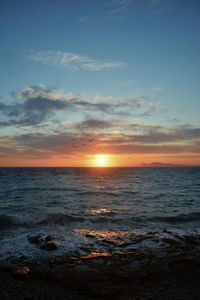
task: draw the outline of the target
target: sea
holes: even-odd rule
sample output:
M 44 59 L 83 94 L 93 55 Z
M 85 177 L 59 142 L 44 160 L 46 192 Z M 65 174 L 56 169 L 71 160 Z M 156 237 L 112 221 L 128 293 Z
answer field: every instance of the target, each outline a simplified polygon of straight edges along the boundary
M 104 253 L 116 253 L 120 251 L 129 251 L 133 249 L 164 246 L 162 236 L 173 239 L 179 236 L 200 234 L 200 167 L 189 167 L 103 168 L 34 168 L 0 168 L 0 260 L 16 257 L 25 257 L 29 259 L 36 259 L 40 257 L 48 257 L 60 255 L 85 254 L 89 252 Z M 55 247 L 49 250 L 40 244 L 30 242 L 32 237 L 39 236 L 41 241 L 51 240 Z

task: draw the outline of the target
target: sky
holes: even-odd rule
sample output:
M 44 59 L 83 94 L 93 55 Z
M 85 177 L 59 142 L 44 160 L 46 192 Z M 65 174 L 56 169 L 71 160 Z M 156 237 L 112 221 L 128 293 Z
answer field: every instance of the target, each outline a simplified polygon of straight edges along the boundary
M 0 0 L 0 166 L 96 166 L 101 160 L 105 166 L 143 166 L 172 164 L 179 165 L 200 165 L 200 101 L 199 97 L 200 75 L 200 0 L 58 0 Z

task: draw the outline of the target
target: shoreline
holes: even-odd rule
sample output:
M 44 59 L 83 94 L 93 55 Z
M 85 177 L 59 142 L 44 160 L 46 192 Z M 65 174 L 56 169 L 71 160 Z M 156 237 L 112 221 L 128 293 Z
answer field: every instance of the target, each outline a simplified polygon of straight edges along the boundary
M 72 256 L 65 255 L 52 257 L 51 259 L 43 259 L 28 261 L 26 257 L 22 257 L 18 259 L 12 258 L 0 262 L 0 299 L 17 299 L 15 300 L 27 299 L 112 299 L 199 299 L 200 291 L 200 236 L 198 235 L 192 237 L 183 239 L 180 241 L 169 241 L 169 245 L 164 247 L 132 250 L 128 252 L 109 253 L 103 253 L 91 252 L 87 255 L 76 254 Z

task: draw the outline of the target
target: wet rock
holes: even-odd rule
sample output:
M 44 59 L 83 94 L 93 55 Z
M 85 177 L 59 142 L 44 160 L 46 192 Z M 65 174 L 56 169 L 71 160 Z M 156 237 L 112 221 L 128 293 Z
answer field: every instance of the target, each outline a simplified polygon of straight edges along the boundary
M 47 242 L 49 243 L 43 243 L 40 247 L 40 249 L 50 251 L 55 251 L 57 248 L 56 244 L 52 242 Z
M 53 258 L 50 260 L 51 265 L 52 264 L 59 264 L 57 265 L 62 264 L 63 264 L 67 262 L 67 258 L 65 258 L 61 256 L 57 256 Z
M 119 269 L 118 265 L 114 264 L 112 264 L 108 266 L 109 265 L 107 265 L 105 270 L 107 274 L 111 277 L 117 277 L 120 270 Z
M 9 272 L 14 270 L 15 269 L 15 265 L 11 263 L 7 262 L 3 262 L 1 263 L 0 264 L 0 273 L 1 271 L 4 272 Z
M 85 235 L 86 237 L 94 239 L 95 237 L 96 236 L 89 233 L 85 233 L 87 234 Z
M 151 254 L 156 258 L 163 258 L 167 256 L 166 252 L 163 250 L 158 248 L 154 248 L 152 249 L 151 250 Z
M 82 285 L 82 283 L 89 284 L 92 282 L 98 282 L 106 278 L 105 274 L 104 274 L 100 271 L 96 269 L 90 267 L 90 268 L 77 272 L 77 278 Z
M 80 272 L 83 271 L 88 271 L 89 270 L 89 266 L 85 265 L 76 265 L 74 268 L 75 270 Z
M 171 256 L 175 257 L 183 255 L 183 252 L 182 251 L 178 251 L 171 254 L 173 255 Z
M 78 279 L 77 281 L 77 273 L 71 265 L 65 264 L 63 265 L 54 265 L 49 271 L 44 278 L 53 282 L 55 282 L 63 286 L 68 287 L 74 289 L 79 289 L 80 287 L 80 283 Z
M 96 258 L 92 259 L 91 263 L 94 265 L 103 265 L 104 263 L 104 259 L 100 257 L 98 258 Z
M 93 283 L 89 285 L 86 289 L 87 293 L 91 296 L 102 297 L 100 298 L 105 298 L 113 296 L 114 292 L 114 291 L 111 285 L 107 284 L 107 286 L 105 283 L 103 284 L 99 282 L 95 283 Z
M 49 272 L 49 276 L 54 279 L 63 280 L 69 280 L 77 278 L 75 273 L 76 273 L 74 269 L 74 265 L 66 263 L 65 264 L 59 265 L 53 265 L 50 271 Z
M 47 235 L 45 238 L 46 243 L 47 242 L 51 241 L 55 239 L 54 236 L 50 235 Z
M 163 230 L 163 233 L 166 233 L 171 234 L 170 230 L 169 232 L 165 227 Z
M 175 257 L 171 258 L 168 264 L 168 265 L 171 269 L 182 270 L 190 270 L 199 269 L 200 265 L 200 258 L 198 257 L 191 257 L 177 256 L 179 257 Z
M 121 247 L 126 248 L 124 247 L 128 247 L 134 244 L 133 243 L 133 242 L 122 242 L 118 245 Z
M 126 273 L 132 273 L 134 274 L 140 271 L 141 267 L 140 269 L 140 264 L 138 262 L 134 262 L 134 263 L 127 264 L 124 269 L 125 269 Z
M 102 238 L 101 243 L 109 244 L 110 245 L 114 245 L 112 246 L 116 245 L 116 242 L 112 240 L 107 239 L 103 239 Z
M 22 277 L 28 275 L 28 274 L 30 271 L 29 267 L 25 266 L 19 266 L 19 268 L 18 266 L 14 272 L 14 275 Z
M 40 265 L 33 265 L 30 270 L 30 274 L 35 277 L 40 278 L 47 278 L 47 276 L 50 270 L 49 264 L 45 263 L 44 263 Z
M 55 238 L 51 235 L 47 235 L 45 238 L 40 234 L 35 236 L 30 236 L 28 237 L 28 241 L 33 244 L 37 245 L 41 248 L 40 249 L 49 251 L 53 251 L 57 249 L 57 245 L 55 243 L 51 242 Z
M 36 245 L 40 244 L 42 239 L 42 235 L 40 234 L 39 234 L 35 236 L 30 236 L 28 237 L 28 241 L 33 244 L 38 244 Z
M 188 236 L 186 235 L 182 237 L 184 238 L 183 239 L 186 244 L 192 245 L 196 245 L 200 244 L 199 236 L 197 235 L 192 235 Z
M 161 241 L 160 240 L 159 238 L 155 238 L 154 241 L 155 242 L 157 243 Z
M 180 243 L 180 241 L 168 238 L 162 238 L 162 240 L 164 243 L 176 246 L 177 244 L 177 247 Z
M 141 269 L 140 265 L 135 263 L 128 263 L 130 264 L 123 265 L 121 266 L 121 270 L 118 275 L 121 279 L 132 280 L 134 278 L 139 277 L 139 272 L 140 274 Z
M 87 253 L 90 253 L 91 249 L 90 247 L 82 247 L 84 246 L 80 247 L 80 251 L 81 250 Z

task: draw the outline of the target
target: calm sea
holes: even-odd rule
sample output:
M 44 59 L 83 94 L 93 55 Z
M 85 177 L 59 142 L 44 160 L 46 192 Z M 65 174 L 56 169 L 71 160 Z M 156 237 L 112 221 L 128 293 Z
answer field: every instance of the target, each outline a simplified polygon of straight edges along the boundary
M 30 258 L 41 256 L 55 255 L 78 252 L 82 254 L 90 250 L 99 252 L 126 251 L 135 247 L 148 247 L 159 245 L 162 235 L 167 235 L 166 230 L 172 233 L 171 239 L 176 234 L 194 234 L 200 232 L 200 167 L 195 167 L 172 168 L 0 168 L 0 259 L 11 256 L 19 256 L 24 255 Z M 28 242 L 28 237 L 38 234 L 45 236 L 51 234 L 58 249 L 50 252 Z

